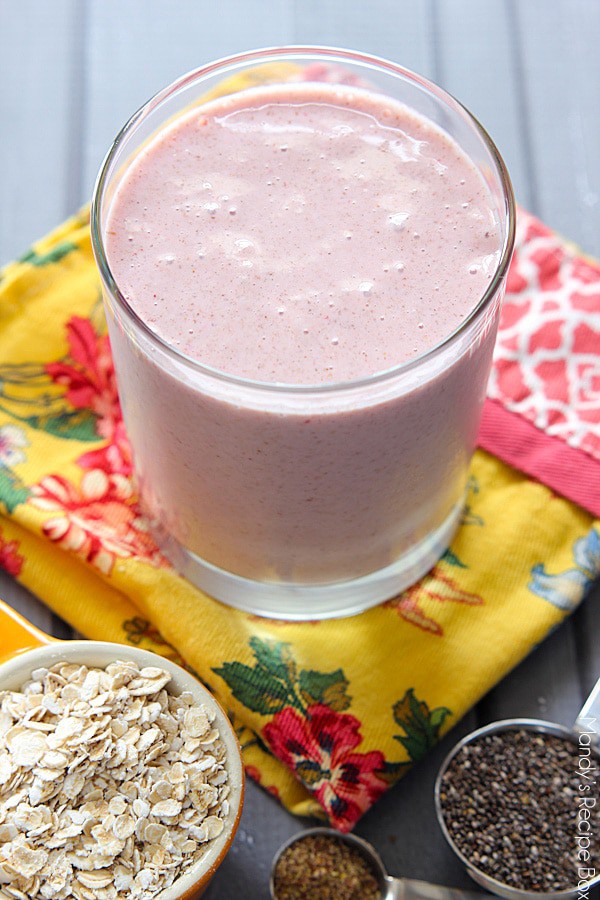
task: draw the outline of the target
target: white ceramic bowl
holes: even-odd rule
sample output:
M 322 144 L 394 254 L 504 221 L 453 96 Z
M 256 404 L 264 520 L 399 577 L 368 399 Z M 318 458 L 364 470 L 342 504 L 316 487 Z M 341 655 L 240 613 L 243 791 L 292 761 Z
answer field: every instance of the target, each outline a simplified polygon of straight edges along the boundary
M 195 677 L 177 665 L 164 658 L 145 650 L 107 642 L 81 640 L 75 641 L 55 641 L 36 629 L 0 602 L 0 658 L 7 653 L 13 654 L 0 665 L 0 689 L 17 690 L 28 680 L 33 669 L 44 667 L 48 668 L 60 661 L 74 662 L 102 668 L 118 660 L 131 660 L 139 666 L 158 666 L 169 672 L 173 678 L 166 688 L 175 695 L 188 690 L 198 703 L 209 707 L 215 713 L 215 723 L 226 749 L 227 768 L 230 787 L 229 801 L 230 805 L 224 828 L 220 835 L 207 844 L 206 852 L 199 861 L 189 866 L 173 885 L 156 895 L 156 900 L 195 900 L 201 896 L 229 849 L 238 826 L 243 804 L 244 781 L 241 751 L 238 740 L 226 715 L 215 699 Z M 32 649 L 27 649 L 33 644 L 38 644 Z

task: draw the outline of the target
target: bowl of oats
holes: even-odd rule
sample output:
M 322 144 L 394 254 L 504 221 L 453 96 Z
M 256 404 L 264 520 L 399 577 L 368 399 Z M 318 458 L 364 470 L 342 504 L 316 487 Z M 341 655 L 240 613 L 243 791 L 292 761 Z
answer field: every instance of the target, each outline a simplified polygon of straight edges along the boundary
M 241 750 L 232 726 L 216 700 L 193 675 L 168 660 L 142 649 L 95 641 L 54 641 L 0 603 L 0 658 L 10 656 L 0 664 L 0 897 L 26 897 L 30 900 L 191 900 L 200 897 L 231 846 L 241 815 L 244 789 Z

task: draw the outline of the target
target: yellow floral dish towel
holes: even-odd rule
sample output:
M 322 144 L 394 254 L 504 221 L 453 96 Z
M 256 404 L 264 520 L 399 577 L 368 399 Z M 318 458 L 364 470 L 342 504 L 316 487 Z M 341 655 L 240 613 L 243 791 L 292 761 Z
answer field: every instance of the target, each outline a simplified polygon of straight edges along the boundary
M 86 636 L 146 647 L 192 668 L 226 707 L 243 744 L 247 772 L 296 813 L 326 815 L 334 826 L 345 831 L 484 694 L 579 603 L 600 569 L 597 474 L 585 497 L 577 496 L 584 466 L 599 467 L 598 405 L 590 402 L 589 346 L 600 347 L 590 332 L 600 304 L 600 267 L 578 256 L 533 218 L 523 214 L 481 437 L 488 449 L 510 458 L 511 466 L 481 448 L 474 457 L 463 524 L 448 552 L 421 582 L 388 602 L 352 618 L 295 624 L 263 619 L 223 606 L 180 578 L 154 545 L 138 508 L 89 235 L 87 212 L 67 223 L 2 272 L 0 288 L 0 564 Z M 568 330 L 571 366 L 557 365 L 556 340 Z M 569 372 L 581 371 L 581 399 L 572 401 L 575 388 L 561 383 Z M 528 378 L 538 386 L 547 367 L 546 400 L 527 388 Z M 560 390 L 572 400 L 558 415 Z M 517 471 L 519 447 L 529 475 Z M 563 325 L 552 324 L 551 309 L 562 317 Z M 540 429 L 540 407 L 549 411 Z M 536 364 L 536 379 L 526 369 Z
M 600 568 L 600 410 L 599 355 L 600 267 L 580 255 L 532 217 L 521 212 L 515 254 L 478 449 L 472 462 L 468 498 L 460 531 L 442 559 L 419 583 L 390 601 L 350 619 L 295 623 L 262 619 L 219 604 L 177 575 L 154 543 L 136 502 L 129 446 L 122 419 L 90 240 L 87 211 L 63 225 L 0 275 L 0 564 L 87 637 L 143 646 L 188 666 L 209 686 L 229 713 L 243 746 L 247 772 L 296 813 L 326 816 L 337 829 L 350 830 L 362 814 L 475 703 L 580 603 Z

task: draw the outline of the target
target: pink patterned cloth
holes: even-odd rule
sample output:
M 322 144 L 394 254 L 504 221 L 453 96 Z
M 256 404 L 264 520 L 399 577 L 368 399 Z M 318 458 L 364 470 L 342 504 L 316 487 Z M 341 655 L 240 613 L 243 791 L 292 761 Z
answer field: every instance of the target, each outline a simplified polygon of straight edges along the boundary
M 528 213 L 519 210 L 516 249 L 510 272 L 478 445 L 596 515 L 600 516 L 600 265 L 582 256 L 575 248 Z

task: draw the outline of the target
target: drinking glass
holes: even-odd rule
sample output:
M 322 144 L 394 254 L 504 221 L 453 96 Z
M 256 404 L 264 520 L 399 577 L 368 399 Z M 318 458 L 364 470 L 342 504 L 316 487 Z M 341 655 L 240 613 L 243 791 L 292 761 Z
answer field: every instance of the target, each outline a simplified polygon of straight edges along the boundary
M 243 53 L 200 67 L 159 92 L 128 121 L 112 145 L 99 174 L 92 204 L 92 241 L 102 283 L 106 315 L 126 428 L 131 444 L 141 502 L 161 549 L 183 575 L 214 598 L 247 611 L 276 618 L 311 619 L 353 614 L 400 593 L 430 569 L 447 548 L 460 521 L 469 466 L 480 421 L 503 293 L 514 241 L 515 209 L 510 179 L 498 151 L 484 129 L 462 105 L 436 85 L 394 63 L 354 51 L 313 47 L 283 47 Z M 486 184 L 498 232 L 497 263 L 488 288 L 461 323 L 436 346 L 408 362 L 347 382 L 309 385 L 261 382 L 222 371 L 189 357 L 160 337 L 126 300 L 107 260 L 106 231 L 112 200 L 132 158 L 176 116 L 220 93 L 285 82 L 299 77 L 365 85 L 376 94 L 405 104 L 446 132 L 464 151 Z

